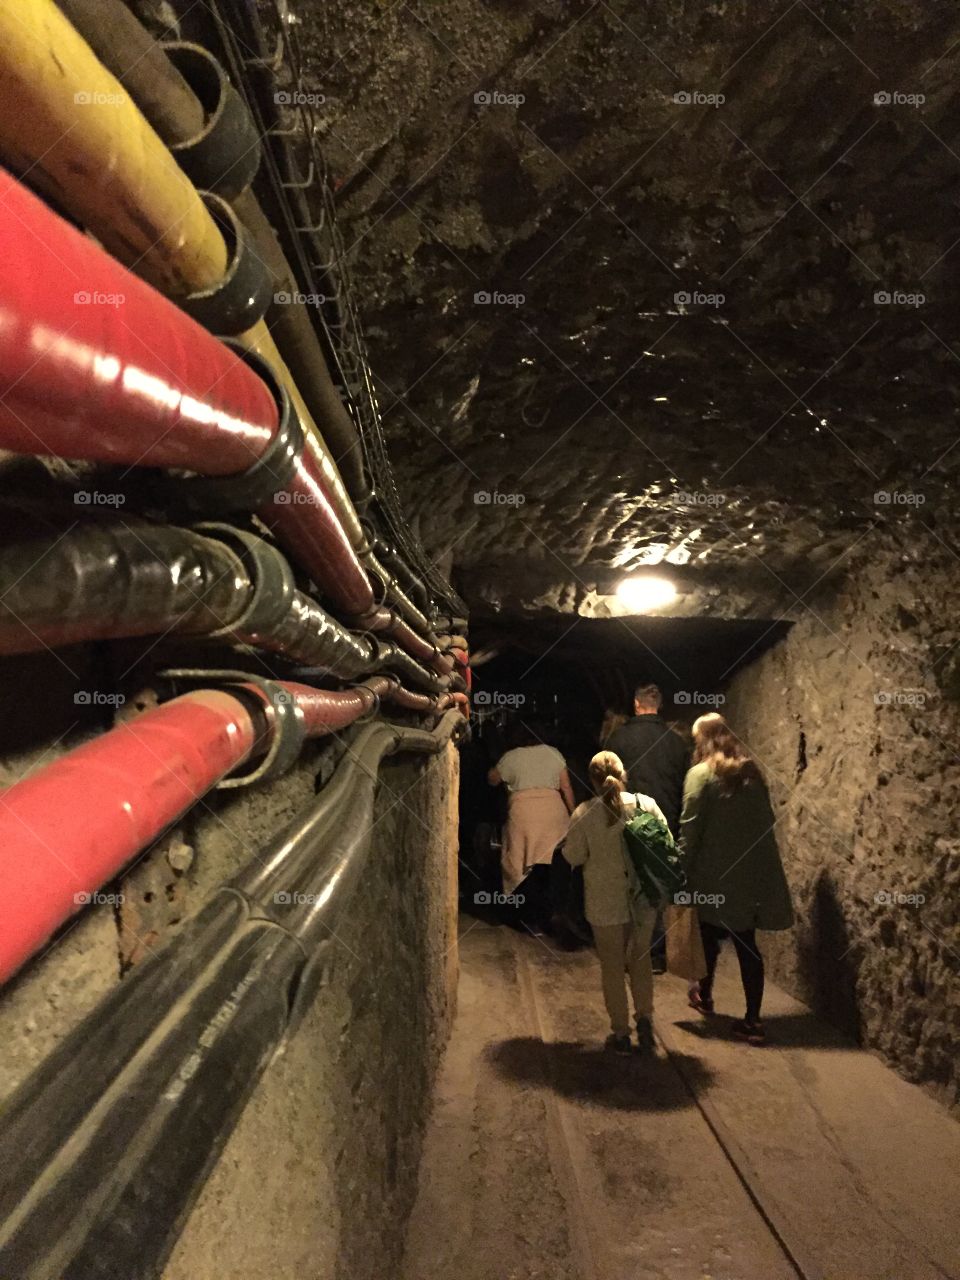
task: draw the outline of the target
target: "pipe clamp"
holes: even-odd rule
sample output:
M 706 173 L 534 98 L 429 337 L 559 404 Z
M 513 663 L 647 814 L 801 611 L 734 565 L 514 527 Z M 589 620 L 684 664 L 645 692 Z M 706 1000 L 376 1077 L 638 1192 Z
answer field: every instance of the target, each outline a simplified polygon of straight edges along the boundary
M 246 332 L 262 319 L 273 299 L 273 285 L 269 272 L 255 249 L 252 238 L 229 204 L 217 194 L 200 190 L 199 195 L 222 233 L 228 252 L 228 267 L 222 279 L 208 289 L 198 291 L 175 301 L 189 316 L 217 336 L 234 337 Z
M 180 166 L 197 187 L 228 199 L 234 198 L 250 186 L 258 170 L 261 157 L 260 140 L 246 105 L 232 85 L 219 61 L 202 46 L 190 42 L 170 41 L 160 46 L 203 106 L 205 120 L 200 132 L 185 141 L 172 144 L 169 149 Z
M 262 456 L 245 471 L 235 475 L 214 477 L 198 476 L 165 484 L 166 495 L 171 502 L 186 504 L 189 510 L 199 515 L 227 515 L 235 512 L 255 510 L 267 504 L 275 495 L 288 487 L 304 445 L 304 431 L 287 390 L 275 375 L 269 363 L 256 353 L 247 351 L 238 344 L 229 341 L 227 345 L 266 383 L 276 399 L 279 416 L 278 431 Z
M 163 678 L 175 681 L 199 682 L 204 688 L 220 688 L 238 698 L 245 694 L 272 710 L 271 734 L 267 751 L 256 763 L 250 772 L 226 778 L 217 783 L 215 789 L 236 789 L 271 780 L 287 772 L 298 759 L 306 737 L 303 713 L 298 706 L 294 697 L 277 682 L 252 673 L 238 670 L 175 668 L 159 673 Z
M 205 522 L 195 526 L 197 533 L 224 543 L 237 556 L 253 585 L 253 598 L 244 613 L 231 623 L 209 634 L 209 638 L 252 636 L 271 632 L 287 618 L 293 605 L 297 589 L 291 566 L 281 552 L 261 537 L 225 523 Z

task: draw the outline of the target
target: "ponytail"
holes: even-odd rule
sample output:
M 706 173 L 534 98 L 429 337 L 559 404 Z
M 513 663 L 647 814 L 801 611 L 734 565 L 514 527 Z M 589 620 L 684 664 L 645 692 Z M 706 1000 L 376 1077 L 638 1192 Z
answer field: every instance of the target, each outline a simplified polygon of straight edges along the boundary
M 622 797 L 626 784 L 626 775 L 621 759 L 615 754 L 608 751 L 601 751 L 592 758 L 589 767 L 590 780 L 595 792 L 600 797 L 607 812 L 607 821 L 610 826 L 623 819 L 625 815 Z
M 622 798 L 622 779 L 616 775 L 608 774 L 601 784 L 601 795 L 603 803 L 608 812 L 608 824 L 611 825 L 623 817 L 624 813 Z

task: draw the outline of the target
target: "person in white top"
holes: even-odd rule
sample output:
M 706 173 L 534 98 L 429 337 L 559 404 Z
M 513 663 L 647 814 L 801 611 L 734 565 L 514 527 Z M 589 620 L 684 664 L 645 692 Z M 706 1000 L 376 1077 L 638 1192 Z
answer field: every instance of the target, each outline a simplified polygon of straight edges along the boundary
M 652 1053 L 653 979 L 650 950 L 656 910 L 653 906 L 631 906 L 622 831 L 626 822 L 638 809 L 651 813 L 667 826 L 665 817 L 652 797 L 626 792 L 627 779 L 622 760 L 612 752 L 603 751 L 591 758 L 589 775 L 596 797 L 576 807 L 562 853 L 571 865 L 583 867 L 586 917 L 593 931 L 601 967 L 602 990 L 612 1029 L 606 1045 L 619 1053 L 631 1052 L 629 1013 L 624 974 L 628 973 L 636 1018 L 638 1047 L 643 1052 Z
M 488 781 L 493 785 L 506 784 L 509 792 L 509 808 L 501 855 L 504 892 L 511 895 L 535 866 L 551 864 L 554 852 L 566 835 L 574 799 L 565 759 L 558 750 L 538 741 L 533 731 L 521 723 L 513 727 L 512 746 L 489 772 Z

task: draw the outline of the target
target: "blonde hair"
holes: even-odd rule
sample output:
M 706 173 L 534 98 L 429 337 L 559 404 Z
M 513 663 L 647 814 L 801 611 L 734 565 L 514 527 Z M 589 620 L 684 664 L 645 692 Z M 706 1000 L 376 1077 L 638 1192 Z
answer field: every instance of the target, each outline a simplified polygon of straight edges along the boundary
M 743 786 L 763 781 L 762 771 L 730 728 L 722 715 L 712 712 L 698 718 L 693 724 L 692 731 L 694 746 L 694 763 L 707 763 L 716 775 L 722 792 L 728 795 Z
M 591 758 L 588 771 L 590 780 L 595 792 L 600 796 L 607 811 L 607 822 L 611 825 L 624 817 L 622 793 L 625 789 L 627 780 L 622 760 L 615 753 L 608 751 L 601 751 Z

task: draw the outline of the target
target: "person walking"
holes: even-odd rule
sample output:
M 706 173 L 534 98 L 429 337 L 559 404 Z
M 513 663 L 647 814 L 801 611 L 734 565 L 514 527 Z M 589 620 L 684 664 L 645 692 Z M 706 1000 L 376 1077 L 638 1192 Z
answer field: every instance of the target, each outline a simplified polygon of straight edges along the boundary
M 551 864 L 555 850 L 567 834 L 570 814 L 574 807 L 574 797 L 565 759 L 558 750 L 540 741 L 532 727 L 518 721 L 511 727 L 508 737 L 510 747 L 488 773 L 488 782 L 494 786 L 506 784 L 509 794 L 509 810 L 503 836 L 501 858 L 504 894 L 514 894 L 520 884 L 526 882 L 526 914 L 538 925 L 544 924 L 551 913 L 549 885 Z
M 627 776 L 622 760 L 610 751 L 601 751 L 589 761 L 589 781 L 597 795 L 574 810 L 562 853 L 571 866 L 583 868 L 586 917 L 592 929 L 600 962 L 603 997 L 612 1028 L 606 1046 L 619 1054 L 631 1053 L 629 1011 L 625 980 L 626 970 L 633 1000 L 639 1051 L 652 1054 L 654 1045 L 652 1029 L 653 991 L 650 945 L 657 910 L 652 906 L 631 901 L 623 835 L 624 823 L 639 810 L 651 813 L 667 826 L 665 817 L 651 796 L 627 793 Z
M 652 797 L 665 817 L 674 838 L 678 835 L 684 781 L 689 763 L 689 752 L 682 739 L 661 719 L 662 693 L 656 684 L 642 684 L 634 691 L 634 716 L 613 731 L 605 744 L 606 749 L 619 757 L 626 768 L 630 791 Z
M 678 839 L 684 781 L 689 763 L 689 752 L 683 740 L 661 717 L 662 695 L 658 685 L 647 683 L 638 686 L 634 692 L 634 716 L 612 732 L 605 746 L 622 760 L 626 768 L 630 790 L 653 798 L 664 815 L 672 835 Z M 664 935 L 661 922 L 658 917 L 653 940 L 653 970 L 660 975 L 666 971 Z
M 764 1045 L 766 1037 L 760 1014 L 764 990 L 764 963 L 756 939 L 756 929 L 783 931 L 795 922 L 792 903 L 775 836 L 775 819 L 763 773 L 721 714 L 711 713 L 700 717 L 693 725 L 694 762 L 686 777 L 681 822 L 680 851 L 691 897 L 699 915 L 707 972 L 701 981 L 689 989 L 689 1004 L 705 1016 L 714 1014 L 713 983 L 721 942 L 728 937 L 733 943 L 739 964 L 746 1005 L 744 1018 L 733 1025 L 734 1034 L 754 1045 Z

